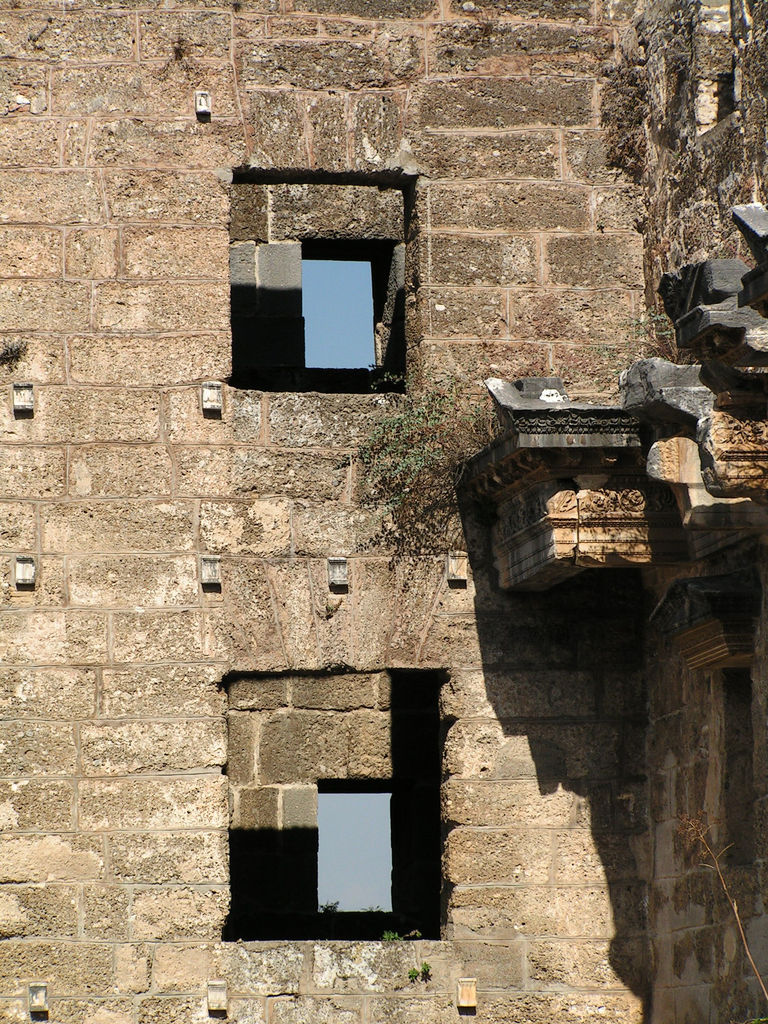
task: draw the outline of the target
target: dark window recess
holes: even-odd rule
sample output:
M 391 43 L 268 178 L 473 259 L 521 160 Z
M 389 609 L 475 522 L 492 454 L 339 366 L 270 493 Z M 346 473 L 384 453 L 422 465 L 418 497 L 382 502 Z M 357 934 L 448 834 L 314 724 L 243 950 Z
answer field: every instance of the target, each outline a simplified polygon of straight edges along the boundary
M 391 850 L 391 910 L 374 902 L 354 911 L 332 906 L 337 897 L 325 900 L 318 896 L 318 828 L 307 811 L 296 816 L 307 823 L 303 827 L 230 829 L 230 868 L 231 910 L 224 932 L 224 940 L 317 939 L 380 940 L 387 930 L 405 938 L 440 937 L 441 861 L 440 776 L 441 731 L 438 702 L 443 673 L 426 671 L 399 671 L 391 673 L 391 716 L 392 778 L 382 779 L 317 779 L 319 798 L 331 794 L 389 794 Z M 371 868 L 366 857 L 351 869 L 362 878 Z
M 749 669 L 728 669 L 723 671 L 724 727 L 725 762 L 723 799 L 725 812 L 727 841 L 730 845 L 726 858 L 733 864 L 753 864 L 756 855 L 755 844 L 755 817 L 754 810 L 755 798 L 753 762 L 752 685 Z
M 232 385 L 245 388 L 300 391 L 367 392 L 372 389 L 401 390 L 405 356 L 404 323 L 404 245 L 388 241 L 337 241 L 235 242 L 230 246 L 231 307 L 233 355 Z M 311 292 L 304 301 L 303 279 L 306 274 Z M 319 290 L 315 285 L 319 274 L 325 283 Z

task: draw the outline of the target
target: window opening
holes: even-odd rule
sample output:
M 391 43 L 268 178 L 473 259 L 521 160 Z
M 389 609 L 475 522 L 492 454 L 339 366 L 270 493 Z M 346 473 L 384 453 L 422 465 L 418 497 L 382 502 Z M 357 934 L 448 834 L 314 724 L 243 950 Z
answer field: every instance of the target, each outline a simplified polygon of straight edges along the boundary
M 391 796 L 389 792 L 356 792 L 328 790 L 321 781 L 318 794 L 318 904 L 321 912 L 338 911 L 390 912 L 392 908 Z
M 305 359 L 308 368 L 369 369 L 376 364 L 374 337 L 374 309 L 371 261 L 304 258 L 302 262 L 302 308 L 305 332 Z
M 723 799 L 725 810 L 727 839 L 730 846 L 727 856 L 732 864 L 752 864 L 755 857 L 755 824 L 754 807 L 755 797 L 753 763 L 752 684 L 749 669 L 725 669 L 723 673 L 725 765 Z

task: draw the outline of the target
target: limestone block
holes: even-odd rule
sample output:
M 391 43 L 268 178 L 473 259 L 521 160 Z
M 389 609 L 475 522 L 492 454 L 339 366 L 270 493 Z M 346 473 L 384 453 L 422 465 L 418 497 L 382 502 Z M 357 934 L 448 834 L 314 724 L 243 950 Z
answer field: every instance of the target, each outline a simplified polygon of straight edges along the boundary
M 10 1024 L 26 1024 L 29 1016 L 27 998 L 20 999 L 0 999 L 0 1015 L 2 1015 L 2 1019 Z
M 85 938 L 98 939 L 124 939 L 128 938 L 130 898 L 130 893 L 127 887 L 116 885 L 85 885 L 83 891 L 83 931 Z
M 490 1024 L 504 1024 L 512 1020 L 524 1024 L 546 1024 L 554 1020 L 568 1020 L 569 1024 L 586 1024 L 598 1017 L 603 1024 L 641 1024 L 644 1015 L 642 998 L 629 993 L 616 994 L 570 993 L 549 993 L 534 992 L 493 998 L 483 1001 L 483 1019 Z
M 305 98 L 304 106 L 312 135 L 312 151 L 314 166 L 329 171 L 344 171 L 348 169 L 347 142 L 348 120 L 345 95 L 321 94 Z
M 505 292 L 491 289 L 473 290 L 453 289 L 443 287 L 430 289 L 425 296 L 429 304 L 429 319 L 428 336 L 443 338 L 487 338 L 492 339 L 509 336 L 509 327 L 507 305 L 507 296 Z
M 621 880 L 630 881 L 645 876 L 649 853 L 642 836 L 612 835 L 600 833 L 595 836 L 585 829 L 573 829 L 554 834 L 555 849 L 553 866 L 555 880 L 562 884 L 585 883 L 590 884 L 607 880 L 613 882 Z
M 269 421 L 271 442 L 282 446 L 299 448 L 308 447 L 352 448 L 368 437 L 375 424 L 383 417 L 391 413 L 394 407 L 394 398 L 386 395 L 331 395 L 309 393 L 305 394 L 281 394 L 271 397 Z
M 187 938 L 208 939 L 219 939 L 229 907 L 229 888 L 225 887 L 205 889 L 178 887 L 164 889 L 153 886 L 150 890 L 136 890 L 133 898 L 132 927 L 135 938 L 145 940 L 162 940 Z
M 133 662 L 196 661 L 205 657 L 202 632 L 203 628 L 202 617 L 194 611 L 113 612 L 114 657 L 117 662 Z
M 64 349 L 63 338 L 57 335 L 31 334 L 3 335 L 2 349 L 12 346 L 16 348 L 18 357 L 0 366 L 0 382 L 6 384 L 21 380 L 32 383 L 62 384 L 65 378 Z
M 69 494 L 76 497 L 104 496 L 119 497 L 168 496 L 171 485 L 171 462 L 167 449 L 158 445 L 112 445 L 75 445 L 69 449 Z
M 282 806 L 282 827 L 286 829 L 312 829 L 317 828 L 317 807 L 318 795 L 316 786 L 288 786 L 281 788 Z
M 352 778 L 388 778 L 392 776 L 391 737 L 390 715 L 377 711 L 348 712 L 349 745 L 348 766 L 348 776 Z
M 159 430 L 159 397 L 148 391 L 138 392 L 123 388 L 39 387 L 36 392 L 36 409 L 33 419 L 13 420 L 5 409 L 0 409 L 0 430 L 10 439 L 70 443 L 108 441 L 157 441 Z
M 140 722 L 96 724 L 86 722 L 80 727 L 82 771 L 84 775 L 123 775 L 147 771 L 159 772 L 208 769 L 222 766 L 226 760 L 226 737 L 224 721 L 177 721 L 155 722 L 144 720 Z
M 434 234 L 430 239 L 429 279 L 432 284 L 449 284 L 467 287 L 532 284 L 537 280 L 537 254 L 535 241 L 527 237 L 488 237 L 460 235 L 444 235 Z
M 29 503 L 15 502 L 2 502 L 1 507 L 4 519 L 0 523 L 0 548 L 11 552 L 20 549 L 33 550 L 37 549 L 37 531 L 35 521 L 35 507 Z
M 166 882 L 196 884 L 225 884 L 228 880 L 228 853 L 226 832 L 199 832 L 185 831 L 174 833 L 140 833 L 112 834 L 109 838 L 110 863 L 115 879 L 124 882 L 154 884 Z
M 454 955 L 460 962 L 462 975 L 476 978 L 479 990 L 517 989 L 522 986 L 525 956 L 523 942 L 506 942 L 502 944 L 481 942 L 461 942 L 454 945 Z
M 232 502 L 214 501 L 203 501 L 200 505 L 200 533 L 203 550 L 234 554 L 255 554 L 273 557 L 287 556 L 290 552 L 290 506 L 288 502 L 274 499 Z
M 222 716 L 226 707 L 226 696 L 218 686 L 222 671 L 219 667 L 204 665 L 166 666 L 160 667 L 140 667 L 118 670 L 104 670 L 101 693 L 102 714 L 107 718 L 134 717 L 140 718 L 184 716 Z
M 268 191 L 267 186 L 244 182 L 234 182 L 229 189 L 231 203 L 230 220 L 230 238 L 232 242 L 244 241 L 265 242 L 268 238 Z M 281 124 L 278 120 L 281 102 L 293 101 L 294 109 L 297 99 L 284 93 L 270 94 L 264 98 L 265 107 L 261 110 L 257 104 L 262 97 L 260 93 L 248 97 L 252 109 L 256 110 L 256 119 L 261 123 L 256 131 L 265 131 L 264 122 L 270 123 L 266 117 L 267 112 L 271 114 L 273 124 Z M 306 161 L 287 161 L 301 164 Z M 291 138 L 295 138 L 295 133 L 291 133 Z
M 576 77 L 600 74 L 601 64 L 611 57 L 612 39 L 608 29 L 568 25 L 550 25 L 540 22 L 524 25 L 500 21 L 491 27 L 477 19 L 466 23 L 456 22 L 435 26 L 431 33 L 432 55 L 431 70 L 437 73 L 454 75 L 459 72 L 497 75 L 570 75 Z
M 111 229 L 83 229 L 68 232 L 65 239 L 65 273 L 67 277 L 94 279 L 113 278 L 117 276 L 118 266 L 118 232 Z
M 449 913 L 456 938 L 473 936 L 514 937 L 522 933 L 536 934 L 543 936 L 579 936 L 609 939 L 614 933 L 614 910 L 606 888 L 562 888 L 528 886 L 500 888 L 460 888 L 453 891 Z M 637 930 L 642 924 L 642 910 L 637 906 L 632 923 Z
M 86 68 L 68 67 L 52 72 L 52 107 L 55 112 L 72 115 L 125 113 L 134 116 L 165 117 L 193 114 L 193 92 L 203 82 L 213 96 L 217 116 L 231 117 L 237 113 L 233 68 L 211 62 L 203 63 L 187 58 L 149 65 L 119 64 Z
M 43 63 L 26 63 L 19 61 L 8 61 L 0 73 L 0 109 L 3 115 L 25 113 L 41 114 L 47 109 L 47 69 Z
M 573 824 L 577 805 L 573 794 L 560 787 L 549 793 L 540 793 L 538 784 L 533 780 L 518 780 L 513 782 L 505 781 L 448 781 L 443 788 L 443 820 L 450 823 L 479 826 L 498 826 L 525 825 L 534 820 L 539 827 L 568 827 Z
M 18 990 L 30 982 L 45 978 L 51 990 L 61 996 L 86 993 L 102 993 L 110 990 L 113 980 L 112 947 L 106 944 L 81 941 L 76 943 L 49 941 L 5 941 L 0 944 L 0 985 L 4 991 Z
M 546 257 L 549 269 L 549 278 L 552 283 L 575 286 L 594 287 L 602 285 L 613 287 L 620 285 L 630 288 L 641 288 L 643 283 L 643 258 L 642 237 L 636 234 L 561 236 L 549 238 L 546 244 Z
M 0 838 L 0 882 L 13 882 L 89 881 L 101 878 L 105 868 L 102 842 L 97 839 L 69 834 L 59 835 L 49 834 L 42 836 L 16 836 L 6 835 Z
M 305 960 L 304 949 L 300 944 L 254 942 L 246 944 L 224 943 L 201 945 L 162 943 L 156 949 L 154 967 L 155 985 L 162 990 L 192 990 L 208 977 L 226 977 L 232 990 L 262 995 L 267 995 L 277 992 L 289 994 L 298 991 Z
M 72 725 L 66 724 L 28 721 L 0 723 L 0 776 L 71 775 L 75 773 L 76 753 Z
M 152 946 L 144 944 L 118 943 L 114 948 L 115 966 L 115 990 L 119 992 L 135 993 L 148 991 L 150 985 L 151 957 Z
M 30 57 L 35 60 L 60 61 L 64 60 L 85 62 L 121 59 L 130 60 L 134 58 L 134 20 L 127 14 L 80 11 L 77 18 L 69 18 L 65 12 L 31 12 L 8 13 L 4 18 L 2 42 L 3 54 L 16 58 Z
M 253 133 L 253 147 L 251 151 L 251 163 L 261 167 L 310 166 L 302 100 L 293 91 L 260 89 L 246 94 L 247 114 Z M 251 185 L 243 186 L 234 185 L 233 190 L 241 189 L 241 195 L 233 194 L 233 222 L 230 235 L 233 239 L 248 238 L 267 241 L 266 189 Z
M 238 1024 L 265 1024 L 266 1020 L 266 1000 L 262 999 L 244 999 L 232 998 L 229 1002 L 229 1011 Z
M 204 995 L 199 996 L 152 996 L 141 999 L 138 1004 L 136 1018 L 139 1024 L 166 1024 L 170 1021 L 182 1021 L 186 1024 L 211 1024 Z
M 371 169 L 397 166 L 402 163 L 402 137 L 401 122 L 402 112 L 396 96 L 378 93 L 364 94 L 354 97 L 352 108 L 352 144 L 355 167 L 359 169 Z
M 108 170 L 104 172 L 104 188 L 110 218 L 117 221 L 192 223 L 226 224 L 229 211 L 229 201 L 225 184 L 215 173 L 166 171 L 150 169 L 133 169 L 129 170 Z
M 0 213 L 0 223 L 39 223 L 52 224 L 97 223 L 103 218 L 104 212 L 97 174 L 91 171 L 48 171 L 2 170 L 0 174 L 0 187 L 5 198 L 3 209 Z
M 521 18 L 538 18 L 547 20 L 587 22 L 591 20 L 592 10 L 589 0 L 538 0 L 474 0 L 474 8 L 482 13 L 508 14 Z M 462 0 L 451 0 L 450 9 L 453 14 L 463 11 Z
M 592 345 L 574 344 L 553 344 L 552 349 L 552 365 L 555 371 L 561 378 L 574 401 L 606 401 L 618 396 L 618 382 L 620 373 L 632 356 L 631 347 L 627 340 L 627 321 L 619 325 L 619 332 L 610 344 L 600 343 Z M 595 333 L 600 334 L 602 328 L 598 325 Z
M 438 131 L 422 130 L 410 140 L 415 160 L 420 171 L 432 178 L 452 179 L 457 172 L 472 178 L 523 178 L 552 179 L 560 177 L 558 140 L 554 131 L 525 131 L 510 133 L 474 135 L 470 136 L 448 134 Z
M 64 582 L 64 563 L 62 558 L 43 556 L 35 560 L 35 582 L 34 589 L 17 589 L 16 582 L 18 567 L 15 559 L 0 559 L 0 606 L 9 607 L 21 607 L 40 606 L 50 608 L 55 606 L 60 607 L 67 603 Z
M 15 885 L 5 884 L 0 895 L 0 938 L 5 939 L 27 936 L 73 938 L 77 935 L 78 923 L 78 887 L 48 883 L 44 885 Z
M 228 322 L 228 285 L 203 283 L 191 287 L 180 283 L 150 284 L 135 284 L 106 282 L 95 287 L 95 322 L 99 330 L 123 332 L 177 330 L 220 331 Z
M 382 88 L 412 80 L 422 74 L 424 64 L 423 45 L 415 33 L 404 27 L 395 34 L 373 31 L 369 41 L 354 41 L 336 38 L 319 42 L 313 39 L 271 41 L 268 47 L 262 42 L 255 44 L 249 40 L 237 40 L 237 47 L 241 68 L 240 79 L 246 88 L 288 86 L 306 90 L 322 90 Z
M 69 592 L 71 605 L 98 606 L 102 605 L 121 606 L 166 606 L 195 604 L 198 593 L 197 566 L 194 556 L 161 557 L 124 555 L 120 556 L 88 556 L 72 558 L 68 563 Z
M 18 276 L 39 278 L 60 277 L 62 272 L 62 236 L 60 231 L 37 228 L 15 227 L 2 227 L 0 231 L 0 256 L 6 277 Z
M 223 388 L 224 409 L 221 419 L 201 416 L 199 387 L 170 389 L 164 396 L 163 406 L 167 437 L 170 441 L 187 443 L 202 442 L 207 444 L 256 443 L 262 440 L 262 397 L 260 392 Z M 198 458 L 205 459 L 205 451 L 198 450 Z M 236 459 L 237 452 L 230 452 L 230 458 Z
M 84 780 L 79 783 L 80 825 L 83 831 L 162 829 L 172 830 L 178 828 L 227 828 L 226 780 L 219 774 L 186 777 L 151 779 Z
M 110 167 L 127 165 L 152 167 L 158 164 L 187 167 L 192 170 L 210 169 L 242 164 L 246 156 L 244 135 L 240 124 L 215 120 L 208 124 L 179 119 L 154 122 L 124 118 L 112 121 L 95 122 L 91 145 L 92 160 L 95 165 Z
M 263 716 L 255 713 L 230 711 L 227 717 L 228 743 L 228 751 L 227 774 L 233 786 L 247 785 L 256 781 L 257 761 L 257 754 L 260 745 L 261 727 L 264 720 Z
M 479 393 L 484 386 L 482 382 L 491 374 L 509 380 L 531 372 L 546 376 L 550 373 L 551 346 L 544 343 L 526 343 L 515 340 L 491 342 L 451 339 L 425 342 L 421 350 L 424 361 L 425 373 L 430 380 L 453 379 L 462 386 L 471 386 Z
M 349 468 L 336 456 L 330 454 L 267 450 L 248 446 L 226 447 L 214 444 L 204 447 L 187 447 L 179 445 L 173 449 L 177 470 L 177 491 L 181 496 L 226 497 L 242 495 L 266 496 L 270 494 L 323 501 L 341 498 L 347 483 Z
M 225 657 L 236 670 L 273 671 L 288 668 L 280 625 L 276 618 L 271 586 L 263 563 L 259 562 L 234 560 L 231 564 L 225 563 L 223 588 L 227 598 L 227 607 L 223 613 L 211 613 L 208 617 L 208 650 L 211 655 Z
M 282 789 L 278 787 L 250 787 L 240 789 L 237 794 L 235 809 L 231 825 L 233 828 L 254 829 L 276 829 L 280 827 L 280 815 L 279 800 Z M 307 789 L 311 787 L 301 787 Z
M 5 831 L 43 832 L 47 834 L 56 831 L 73 829 L 73 811 L 74 793 L 72 783 L 48 780 L 44 781 L 27 779 L 14 782 L 0 782 L 0 826 Z
M 296 708 L 345 711 L 361 708 L 373 708 L 377 706 L 380 681 L 388 686 L 388 679 L 385 673 L 370 675 L 354 673 L 344 675 L 324 676 L 299 676 L 292 678 L 290 683 L 291 703 Z
M 227 230 L 201 227 L 189 228 L 144 228 L 134 227 L 123 230 L 123 257 L 126 276 L 140 278 L 190 278 L 229 281 L 229 236 Z
M 443 871 L 447 881 L 457 885 L 486 884 L 545 884 L 549 883 L 553 850 L 551 837 L 548 831 L 538 828 L 478 830 L 457 827 L 448 834 L 444 852 Z
M 106 1024 L 134 1024 L 134 1009 L 132 1000 L 128 998 L 113 998 L 103 999 L 55 999 L 53 1005 L 57 1024 L 81 1024 L 85 1021 L 102 1022 Z
M 227 688 L 228 704 L 230 709 L 261 711 L 279 709 L 291 703 L 303 707 L 314 707 L 315 705 L 305 704 L 300 700 L 296 700 L 295 687 L 301 684 L 301 679 L 291 680 L 294 696 L 292 702 L 288 697 L 288 685 L 286 677 L 278 676 L 271 678 L 255 678 L 247 676 L 230 681 Z
M 624 231 L 633 228 L 637 231 L 641 230 L 647 214 L 644 193 L 638 185 L 616 185 L 618 186 L 597 188 L 595 196 L 595 223 L 598 230 L 611 230 Z
M 592 126 L 591 85 L 590 80 L 577 81 L 553 77 L 537 76 L 533 78 L 467 78 L 462 80 L 461 91 L 451 83 L 440 81 L 417 85 L 414 90 L 415 99 L 405 128 L 499 128 L 551 125 L 556 126 Z
M 86 162 L 89 124 L 87 120 L 75 120 L 65 123 L 63 128 L 62 153 L 62 162 L 65 166 L 74 167 L 83 167 Z
M 350 773 L 349 731 L 343 715 L 319 712 L 287 711 L 271 715 L 266 719 L 262 728 L 259 752 L 259 766 L 261 781 L 268 783 L 313 783 L 319 778 L 346 778 Z
M 337 556 L 350 555 L 357 551 L 372 553 L 384 547 L 384 540 L 378 536 L 382 526 L 382 516 L 376 511 L 354 507 L 343 507 L 336 503 L 327 505 L 298 506 L 293 509 L 294 549 L 295 555 L 321 557 L 330 555 Z
M 43 509 L 43 549 L 73 553 L 115 552 L 132 550 L 149 551 L 177 550 L 188 551 L 194 546 L 192 512 L 189 503 L 140 501 L 128 502 L 79 502 L 51 503 Z
M 102 663 L 106 657 L 106 617 L 95 612 L 19 610 L 6 612 L 0 640 L 0 661 L 22 665 L 40 663 L 52 665 L 71 664 L 85 665 Z
M 317 998 L 306 996 L 268 999 L 268 1008 L 269 1020 L 275 1024 L 358 1024 L 362 1019 L 362 1001 L 358 998 L 335 997 L 331 998 Z
M 369 1004 L 370 1024 L 448 1024 L 457 1017 L 457 1011 L 452 999 L 441 995 L 430 994 L 420 997 L 380 997 L 372 999 Z
M 507 232 L 554 229 L 587 230 L 589 225 L 588 204 L 588 190 L 578 185 L 488 183 L 475 190 L 468 191 L 465 185 L 459 191 L 454 184 L 438 184 L 430 186 L 430 197 L 433 225 L 438 228 L 469 228 L 475 231 L 501 229 Z
M 527 958 L 529 977 L 536 981 L 550 986 L 554 984 L 567 985 L 571 987 L 601 987 L 614 988 L 641 983 L 647 964 L 643 940 L 615 938 L 609 942 L 594 940 L 575 942 L 568 940 L 543 940 L 531 942 Z
M 90 312 L 89 291 L 83 284 L 50 281 L 45 283 L 8 281 L 0 284 L 0 314 L 4 326 L 9 330 L 54 331 L 66 323 L 74 330 L 83 330 L 89 327 Z
M 381 992 L 407 989 L 410 984 L 408 977 L 408 969 L 421 966 L 417 959 L 417 951 L 414 943 L 380 942 L 355 943 L 351 942 L 328 942 L 313 944 L 312 985 L 318 990 L 329 990 L 337 992 Z
M 561 289 L 556 292 L 529 289 L 516 291 L 511 296 L 512 335 L 520 338 L 553 339 L 575 342 L 592 342 L 615 345 L 617 340 L 626 337 L 631 316 L 630 296 L 625 292 L 605 289 L 600 292 Z M 571 348 L 561 357 L 560 362 L 570 361 L 589 350 Z M 616 345 L 616 361 L 626 353 Z
M 175 13 L 157 12 L 142 14 L 139 22 L 142 59 L 185 60 L 190 58 L 219 59 L 229 59 L 230 52 L 231 20 L 226 14 L 204 11 L 180 11 Z
M 380 189 L 369 186 L 350 185 L 342 186 L 306 184 L 284 184 L 269 186 L 269 203 L 271 214 L 270 241 L 298 239 L 381 239 L 402 240 L 404 227 L 403 195 L 398 189 Z
M 591 184 L 599 184 L 612 183 L 622 178 L 621 171 L 608 162 L 604 133 L 595 129 L 580 131 L 567 131 L 564 136 L 565 177 Z M 624 227 L 628 226 L 625 222 Z
M 497 661 L 501 650 L 485 642 L 481 651 L 477 622 L 474 615 L 441 614 L 434 616 L 429 624 L 429 631 L 423 639 L 423 645 L 420 651 L 420 662 L 425 668 L 430 666 L 441 668 L 448 664 L 480 665 L 485 657 Z M 493 630 L 494 636 L 501 636 L 499 632 Z M 401 656 L 400 665 L 404 662 Z
M 396 6 L 386 0 L 294 0 L 294 10 L 323 14 L 335 14 L 366 18 L 422 18 L 435 13 L 435 0 L 399 0 Z

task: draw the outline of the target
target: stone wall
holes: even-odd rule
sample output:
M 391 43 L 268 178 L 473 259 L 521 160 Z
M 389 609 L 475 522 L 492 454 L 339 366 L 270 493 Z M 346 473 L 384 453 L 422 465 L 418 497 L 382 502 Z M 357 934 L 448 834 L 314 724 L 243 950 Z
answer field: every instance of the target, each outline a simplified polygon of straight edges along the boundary
M 337 188 L 408 190 L 405 323 L 409 362 L 472 387 L 485 377 L 559 372 L 575 397 L 603 394 L 637 346 L 632 329 L 643 281 L 637 186 L 607 163 L 599 121 L 601 76 L 630 10 L 616 2 L 491 0 L 237 0 L 232 4 L 19 4 L 2 10 L 0 281 L 2 624 L 0 1016 L 28 1020 L 28 983 L 47 983 L 52 1021 L 127 1024 L 206 1020 L 205 985 L 216 977 L 228 981 L 231 1019 L 244 1022 L 453 1021 L 458 976 L 478 978 L 478 1021 L 641 1020 L 646 986 L 643 929 L 647 862 L 639 585 L 634 575 L 568 584 L 550 596 L 499 595 L 478 523 L 467 522 L 473 566 L 465 588 L 447 585 L 444 556 L 394 557 L 380 539 L 378 514 L 360 503 L 355 450 L 398 400 L 387 393 L 259 392 L 230 386 L 229 257 L 233 195 L 257 182 L 290 193 L 284 209 L 296 216 L 301 189 L 316 196 L 302 215 L 329 230 L 356 212 L 339 210 Z M 399 670 L 441 671 L 443 845 L 440 943 L 222 943 L 231 902 L 228 841 L 234 727 L 227 737 L 227 683 L 236 674 L 314 677 Z M 329 591 L 327 557 L 349 558 L 348 592 Z M 222 415 L 203 415 L 200 384 L 224 382 Z M 13 412 L 13 383 L 34 384 L 34 415 Z M 220 556 L 221 587 L 202 587 L 200 555 Z M 35 558 L 35 588 L 16 585 L 16 558 Z M 194 90 L 211 90 L 212 118 L 195 119 Z M 433 980 L 409 983 L 406 973 L 427 959 Z

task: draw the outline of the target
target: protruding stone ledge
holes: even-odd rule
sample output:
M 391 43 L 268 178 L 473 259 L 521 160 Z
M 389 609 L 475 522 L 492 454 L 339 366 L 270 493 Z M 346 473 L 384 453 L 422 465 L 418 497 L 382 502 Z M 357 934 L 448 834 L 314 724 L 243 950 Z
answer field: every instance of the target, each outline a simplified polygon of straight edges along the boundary
M 758 267 L 742 276 L 742 289 L 738 294 L 738 303 L 739 307 L 750 306 L 764 317 L 768 317 L 768 210 L 759 203 L 733 207 L 732 214 L 733 218 L 749 247 Z

